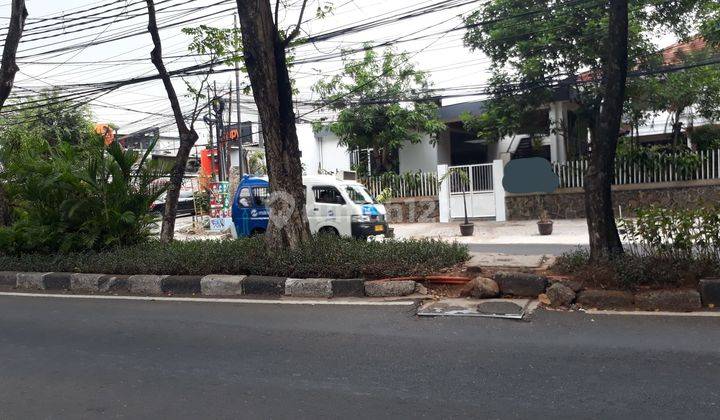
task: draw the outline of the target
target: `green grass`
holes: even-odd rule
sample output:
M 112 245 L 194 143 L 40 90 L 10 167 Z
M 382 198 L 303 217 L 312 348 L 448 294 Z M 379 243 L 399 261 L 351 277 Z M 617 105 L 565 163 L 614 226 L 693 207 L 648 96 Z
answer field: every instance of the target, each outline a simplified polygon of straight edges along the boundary
M 467 248 L 462 245 L 430 240 L 371 242 L 324 236 L 318 236 L 294 251 L 280 251 L 269 248 L 261 237 L 223 241 L 176 241 L 170 244 L 162 244 L 156 241 L 99 252 L 80 252 L 45 254 L 0 255 L 0 271 L 41 271 L 122 274 L 158 274 L 181 275 L 238 274 L 270 275 L 305 278 L 314 277 L 345 278 L 363 277 L 368 278 L 430 274 L 468 260 Z

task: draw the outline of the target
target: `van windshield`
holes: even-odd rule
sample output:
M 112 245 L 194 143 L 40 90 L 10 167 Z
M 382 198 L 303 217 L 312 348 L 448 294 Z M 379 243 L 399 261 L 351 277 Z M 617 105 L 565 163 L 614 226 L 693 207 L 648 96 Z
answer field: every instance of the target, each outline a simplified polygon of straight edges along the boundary
M 350 185 L 346 187 L 346 191 L 349 197 L 354 203 L 359 204 L 373 204 L 374 202 L 372 198 L 362 186 L 358 185 Z

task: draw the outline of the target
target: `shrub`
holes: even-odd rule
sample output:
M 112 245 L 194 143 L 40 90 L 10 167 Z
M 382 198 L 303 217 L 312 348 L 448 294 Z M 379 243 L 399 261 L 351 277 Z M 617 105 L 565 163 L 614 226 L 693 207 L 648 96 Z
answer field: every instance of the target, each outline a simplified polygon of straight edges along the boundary
M 687 258 L 720 259 L 720 205 L 695 209 L 668 209 L 656 206 L 636 209 L 636 220 L 620 220 L 619 226 L 624 232 L 624 239 L 631 244 L 630 250 L 637 254 L 675 258 Z
M 697 209 L 667 209 L 653 206 L 636 210 L 637 218 L 633 220 L 621 220 L 618 225 L 624 233 L 624 240 L 628 243 L 625 254 L 603 261 L 591 263 L 588 252 L 581 249 L 563 255 L 557 259 L 553 267 L 553 271 L 565 274 L 572 274 L 580 277 L 588 283 L 597 287 L 605 287 L 631 289 L 647 286 L 655 287 L 662 286 L 695 286 L 699 278 L 720 275 L 720 208 L 716 206 Z
M 710 125 L 703 125 L 705 126 L 693 127 L 689 132 L 691 140 L 698 150 L 712 150 L 720 148 L 720 126 Z
M 42 139 L 33 139 L 19 147 L 7 162 L 3 175 L 15 211 L 13 224 L 7 228 L 0 229 L 0 248 L 9 252 L 38 252 L 100 250 L 112 247 L 135 244 L 146 240 L 155 221 L 150 212 L 151 203 L 164 191 L 164 187 L 157 187 L 152 183 L 168 172 L 159 162 L 147 160 L 151 147 L 142 158 L 137 152 L 124 150 L 115 142 L 106 147 L 98 135 L 90 141 L 77 145 L 62 141 L 53 145 Z
M 360 277 L 375 278 L 412 275 L 426 275 L 467 260 L 468 252 L 466 246 L 431 240 L 369 242 L 319 235 L 293 251 L 270 248 L 261 237 L 221 241 L 193 241 L 164 244 L 154 241 L 102 251 L 14 255 L 0 254 L 0 266 L 3 270 L 26 271 L 56 271 L 125 274 L 159 274 L 182 275 L 239 274 L 271 275 L 306 278 L 311 277 L 350 278 Z

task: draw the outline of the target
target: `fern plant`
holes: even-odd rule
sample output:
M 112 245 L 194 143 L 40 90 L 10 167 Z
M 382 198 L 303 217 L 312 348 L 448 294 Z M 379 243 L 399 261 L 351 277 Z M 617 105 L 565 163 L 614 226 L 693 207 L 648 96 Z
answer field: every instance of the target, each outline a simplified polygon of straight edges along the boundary
M 15 215 L 14 222 L 10 227 L 0 230 L 0 249 L 11 252 L 37 252 L 99 250 L 143 242 L 150 234 L 155 221 L 149 207 L 165 190 L 165 182 L 156 182 L 168 174 L 168 168 L 160 162 L 147 160 L 154 144 L 141 156 L 136 151 L 124 150 L 115 142 L 106 147 L 100 137 L 96 136 L 86 143 L 79 145 L 62 142 L 52 145 L 43 140 L 35 140 L 15 150 L 13 158 L 7 161 L 3 175 L 14 206 Z

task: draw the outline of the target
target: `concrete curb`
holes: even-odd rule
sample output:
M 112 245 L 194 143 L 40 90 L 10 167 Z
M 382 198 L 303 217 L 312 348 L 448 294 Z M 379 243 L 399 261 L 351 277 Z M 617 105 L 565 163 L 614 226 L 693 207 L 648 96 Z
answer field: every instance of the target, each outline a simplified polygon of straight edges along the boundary
M 161 280 L 161 290 L 163 293 L 200 294 L 201 292 L 201 284 L 202 276 L 167 276 Z
M 0 285 L 13 286 L 19 289 L 52 290 L 65 290 L 88 293 L 126 292 L 150 296 L 161 296 L 169 294 L 201 294 L 205 296 L 284 296 L 322 299 L 348 297 L 375 297 L 406 296 L 418 286 L 414 281 L 401 282 L 369 281 L 362 279 L 334 279 L 320 278 L 298 279 L 270 276 L 220 275 L 212 274 L 203 276 L 151 275 L 117 275 L 85 273 L 0 271 Z M 614 290 L 583 289 L 561 306 L 579 305 L 586 308 L 609 309 L 635 308 L 639 309 L 697 313 L 703 307 L 714 307 L 716 302 L 720 301 L 720 279 L 702 279 L 698 291 L 690 289 L 680 290 L 658 290 L 636 293 Z M 551 284 L 545 277 L 520 274 L 519 289 L 525 288 L 531 276 L 530 286 L 537 289 L 539 285 L 534 283 L 543 282 L 546 287 Z M 548 296 L 545 288 L 539 296 L 541 302 L 548 304 Z
M 365 290 L 364 288 L 365 280 L 361 278 L 357 278 L 353 279 L 331 279 L 333 297 L 365 297 Z
M 36 272 L 18 272 L 16 276 L 16 285 L 18 288 L 47 290 L 58 290 L 69 289 L 70 285 L 70 279 L 71 273 L 56 273 L 48 272 L 44 273 Z
M 216 275 L 212 274 L 206 276 L 201 279 L 201 294 L 205 296 L 235 296 L 243 294 L 242 287 L 242 283 L 247 276 L 243 275 Z
M 128 290 L 128 280 L 129 276 L 82 273 L 72 273 L 70 280 L 70 291 L 101 293 L 103 292 Z
M 287 278 L 283 277 L 263 276 L 249 275 L 242 282 L 242 294 L 245 295 L 281 296 L 285 294 L 285 286 Z
M 17 285 L 17 272 L 5 271 L 0 271 L 0 285 L 4 285 L 15 286 Z
M 268 296 L 285 296 L 319 298 L 346 297 L 364 297 L 364 279 L 323 279 L 319 278 L 301 279 L 289 279 L 284 277 L 245 275 L 220 275 L 212 274 L 203 276 L 155 275 L 113 275 L 96 273 L 26 272 L 1 271 L 0 276 L 0 285 L 13 286 L 24 289 L 49 290 L 68 290 L 81 293 L 105 293 L 115 291 L 149 295 L 184 294 L 201 294 L 207 296 L 236 296 L 245 295 Z
M 133 275 L 128 278 L 128 289 L 130 293 L 157 295 L 162 294 L 162 280 L 170 276 L 162 275 Z
M 305 279 L 301 279 L 287 278 L 285 284 L 285 295 L 295 297 L 320 297 L 329 298 L 333 296 L 332 280 L 330 279 L 311 278 Z

